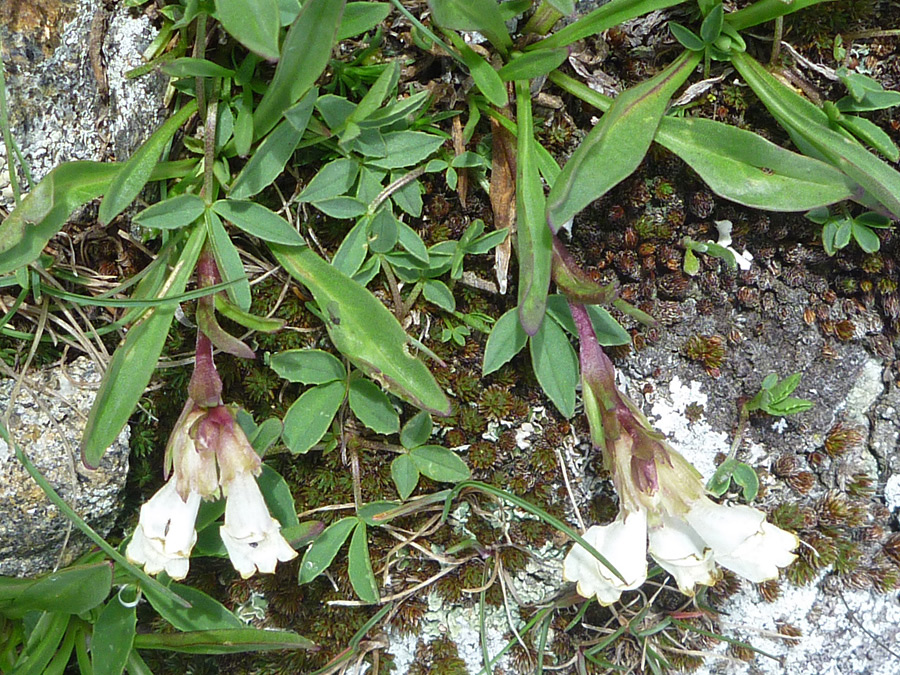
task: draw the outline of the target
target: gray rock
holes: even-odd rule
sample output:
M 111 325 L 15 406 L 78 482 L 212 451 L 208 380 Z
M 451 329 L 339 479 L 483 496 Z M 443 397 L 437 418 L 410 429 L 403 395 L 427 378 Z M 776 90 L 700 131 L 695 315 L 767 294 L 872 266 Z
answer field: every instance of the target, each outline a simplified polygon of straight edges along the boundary
M 8 102 L 12 134 L 30 167 L 34 180 L 38 181 L 56 166 L 65 161 L 125 159 L 152 133 L 164 117 L 163 95 L 166 79 L 158 72 L 134 79 L 126 79 L 124 74 L 143 63 L 141 56 L 157 32 L 148 17 L 117 2 L 113 11 L 107 11 L 105 0 L 43 0 L 30 7 L 28 2 L 13 2 L 0 12 L 12 13 L 0 25 L 7 76 Z M 0 142 L 0 206 L 11 209 L 12 199 L 5 147 Z M 20 185 L 26 190 L 20 174 Z
M 9 399 L 15 385 L 12 379 L 0 380 L 0 410 L 10 410 L 10 431 L 15 441 L 61 496 L 95 530 L 105 537 L 114 523 L 122 502 L 120 495 L 125 483 L 128 468 L 129 432 L 127 426 L 108 450 L 97 470 L 89 470 L 81 462 L 79 448 L 89 410 L 93 402 L 101 378 L 92 361 L 82 356 L 71 364 L 35 373 L 26 380 L 12 404 Z M 0 440 L 0 576 L 31 576 L 69 564 L 89 548 L 90 543 L 46 497 L 4 441 Z

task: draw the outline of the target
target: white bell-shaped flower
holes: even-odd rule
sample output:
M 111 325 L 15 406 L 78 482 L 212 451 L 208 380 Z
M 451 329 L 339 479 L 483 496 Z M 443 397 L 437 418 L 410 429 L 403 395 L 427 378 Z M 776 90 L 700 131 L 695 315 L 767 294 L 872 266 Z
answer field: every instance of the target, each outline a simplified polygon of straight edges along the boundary
M 195 524 L 201 500 L 199 493 L 190 492 L 186 501 L 181 498 L 177 491 L 174 476 L 147 502 L 141 507 L 138 525 L 131 540 L 126 549 L 126 556 L 129 561 L 143 566 L 147 574 L 156 574 L 164 570 L 172 579 L 181 580 L 187 576 L 191 551 L 197 539 Z
M 628 514 L 621 512 L 615 521 L 607 525 L 590 527 L 583 535 L 584 539 L 606 558 L 624 578 L 624 582 L 579 544 L 575 545 L 564 560 L 563 576 L 566 581 L 577 582 L 578 593 L 584 597 L 596 596 L 599 604 L 608 605 L 618 600 L 624 590 L 632 590 L 642 585 L 647 577 L 647 527 L 646 514 L 641 511 Z
M 234 568 L 246 579 L 253 575 L 257 570 L 264 573 L 274 573 L 278 561 L 287 562 L 298 555 L 281 534 L 279 522 L 270 515 L 262 494 L 252 474 L 243 472 L 238 474 L 228 483 L 223 486 L 226 496 L 225 523 L 220 529 L 220 534 Z
M 695 585 L 713 585 L 722 575 L 716 568 L 713 554 L 702 537 L 684 520 L 663 515 L 660 519 L 658 525 L 649 529 L 649 552 L 656 562 L 674 578 L 681 592 L 687 595 L 693 595 Z

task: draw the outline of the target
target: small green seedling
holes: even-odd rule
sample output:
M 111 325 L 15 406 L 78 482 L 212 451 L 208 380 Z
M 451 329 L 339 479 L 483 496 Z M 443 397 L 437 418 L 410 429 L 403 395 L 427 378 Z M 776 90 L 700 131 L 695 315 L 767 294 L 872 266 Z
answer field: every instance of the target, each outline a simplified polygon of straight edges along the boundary
M 874 229 L 885 229 L 890 227 L 890 220 L 885 216 L 869 211 L 863 213 L 855 217 L 850 215 L 846 207 L 842 207 L 838 213 L 832 213 L 828 207 L 822 207 L 806 212 L 805 217 L 812 222 L 822 225 L 822 236 L 823 246 L 828 255 L 834 255 L 837 251 L 846 247 L 852 238 L 865 253 L 876 253 L 880 248 L 880 240 Z

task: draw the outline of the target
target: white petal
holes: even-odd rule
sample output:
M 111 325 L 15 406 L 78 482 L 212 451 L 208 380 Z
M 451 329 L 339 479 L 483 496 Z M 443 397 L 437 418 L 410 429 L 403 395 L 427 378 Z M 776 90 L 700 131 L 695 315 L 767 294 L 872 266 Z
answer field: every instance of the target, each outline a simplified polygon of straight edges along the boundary
M 671 574 L 676 579 L 680 592 L 693 597 L 695 584 L 712 585 L 722 576 L 716 568 L 712 555 L 712 550 L 708 548 L 702 538 L 682 519 L 663 516 L 660 524 L 649 531 L 649 552 L 662 568 Z
M 126 550 L 126 556 L 130 561 L 143 566 L 148 574 L 156 574 L 164 570 L 175 580 L 183 579 L 187 575 L 191 550 L 196 542 L 195 522 L 201 499 L 199 494 L 191 492 L 186 503 L 178 496 L 174 476 L 141 508 L 138 526 Z
M 227 496 L 224 524 L 219 531 L 233 565 L 243 578 L 249 578 L 258 570 L 265 573 L 273 573 L 278 561 L 287 561 L 295 557 L 297 553 L 280 534 L 280 524 L 270 514 L 254 477 L 248 473 L 240 473 L 226 486 Z
M 716 562 L 755 583 L 778 578 L 778 568 L 789 565 L 796 557 L 792 552 L 800 543 L 795 535 L 780 529 L 765 520 L 765 513 L 745 505 L 731 506 L 718 505 L 705 498 L 697 502 L 686 516 L 686 520 L 713 550 Z
M 564 580 L 577 582 L 578 593 L 584 597 L 596 596 L 599 604 L 608 605 L 616 601 L 624 590 L 631 590 L 641 586 L 646 579 L 647 568 L 646 551 L 647 523 L 645 511 L 638 511 L 625 515 L 623 511 L 614 522 L 604 526 L 592 526 L 583 537 L 608 560 L 624 578 L 623 582 L 579 544 L 575 544 L 565 559 L 563 567 Z

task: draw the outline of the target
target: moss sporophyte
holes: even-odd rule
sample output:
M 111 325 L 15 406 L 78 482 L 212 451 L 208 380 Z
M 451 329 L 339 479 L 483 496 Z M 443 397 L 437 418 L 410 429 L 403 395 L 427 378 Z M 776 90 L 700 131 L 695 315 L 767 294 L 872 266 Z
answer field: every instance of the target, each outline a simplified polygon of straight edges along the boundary
M 721 576 L 718 564 L 755 583 L 777 578 L 779 569 L 794 561 L 799 538 L 767 522 L 763 511 L 744 505 L 731 506 L 717 504 L 708 497 L 699 473 L 691 464 L 665 442 L 664 437 L 651 426 L 634 402 L 616 387 L 614 367 L 598 343 L 588 314 L 582 304 L 569 304 L 579 333 L 583 396 L 593 446 L 601 450 L 620 500 L 618 517 L 611 524 L 589 528 L 583 537 L 615 567 L 617 575 L 577 543 L 564 560 L 563 577 L 577 583 L 578 593 L 585 597 L 595 596 L 602 606 L 616 602 L 623 591 L 638 588 L 647 578 L 647 552 L 673 576 L 681 592 L 692 597 L 698 584 L 712 586 Z

